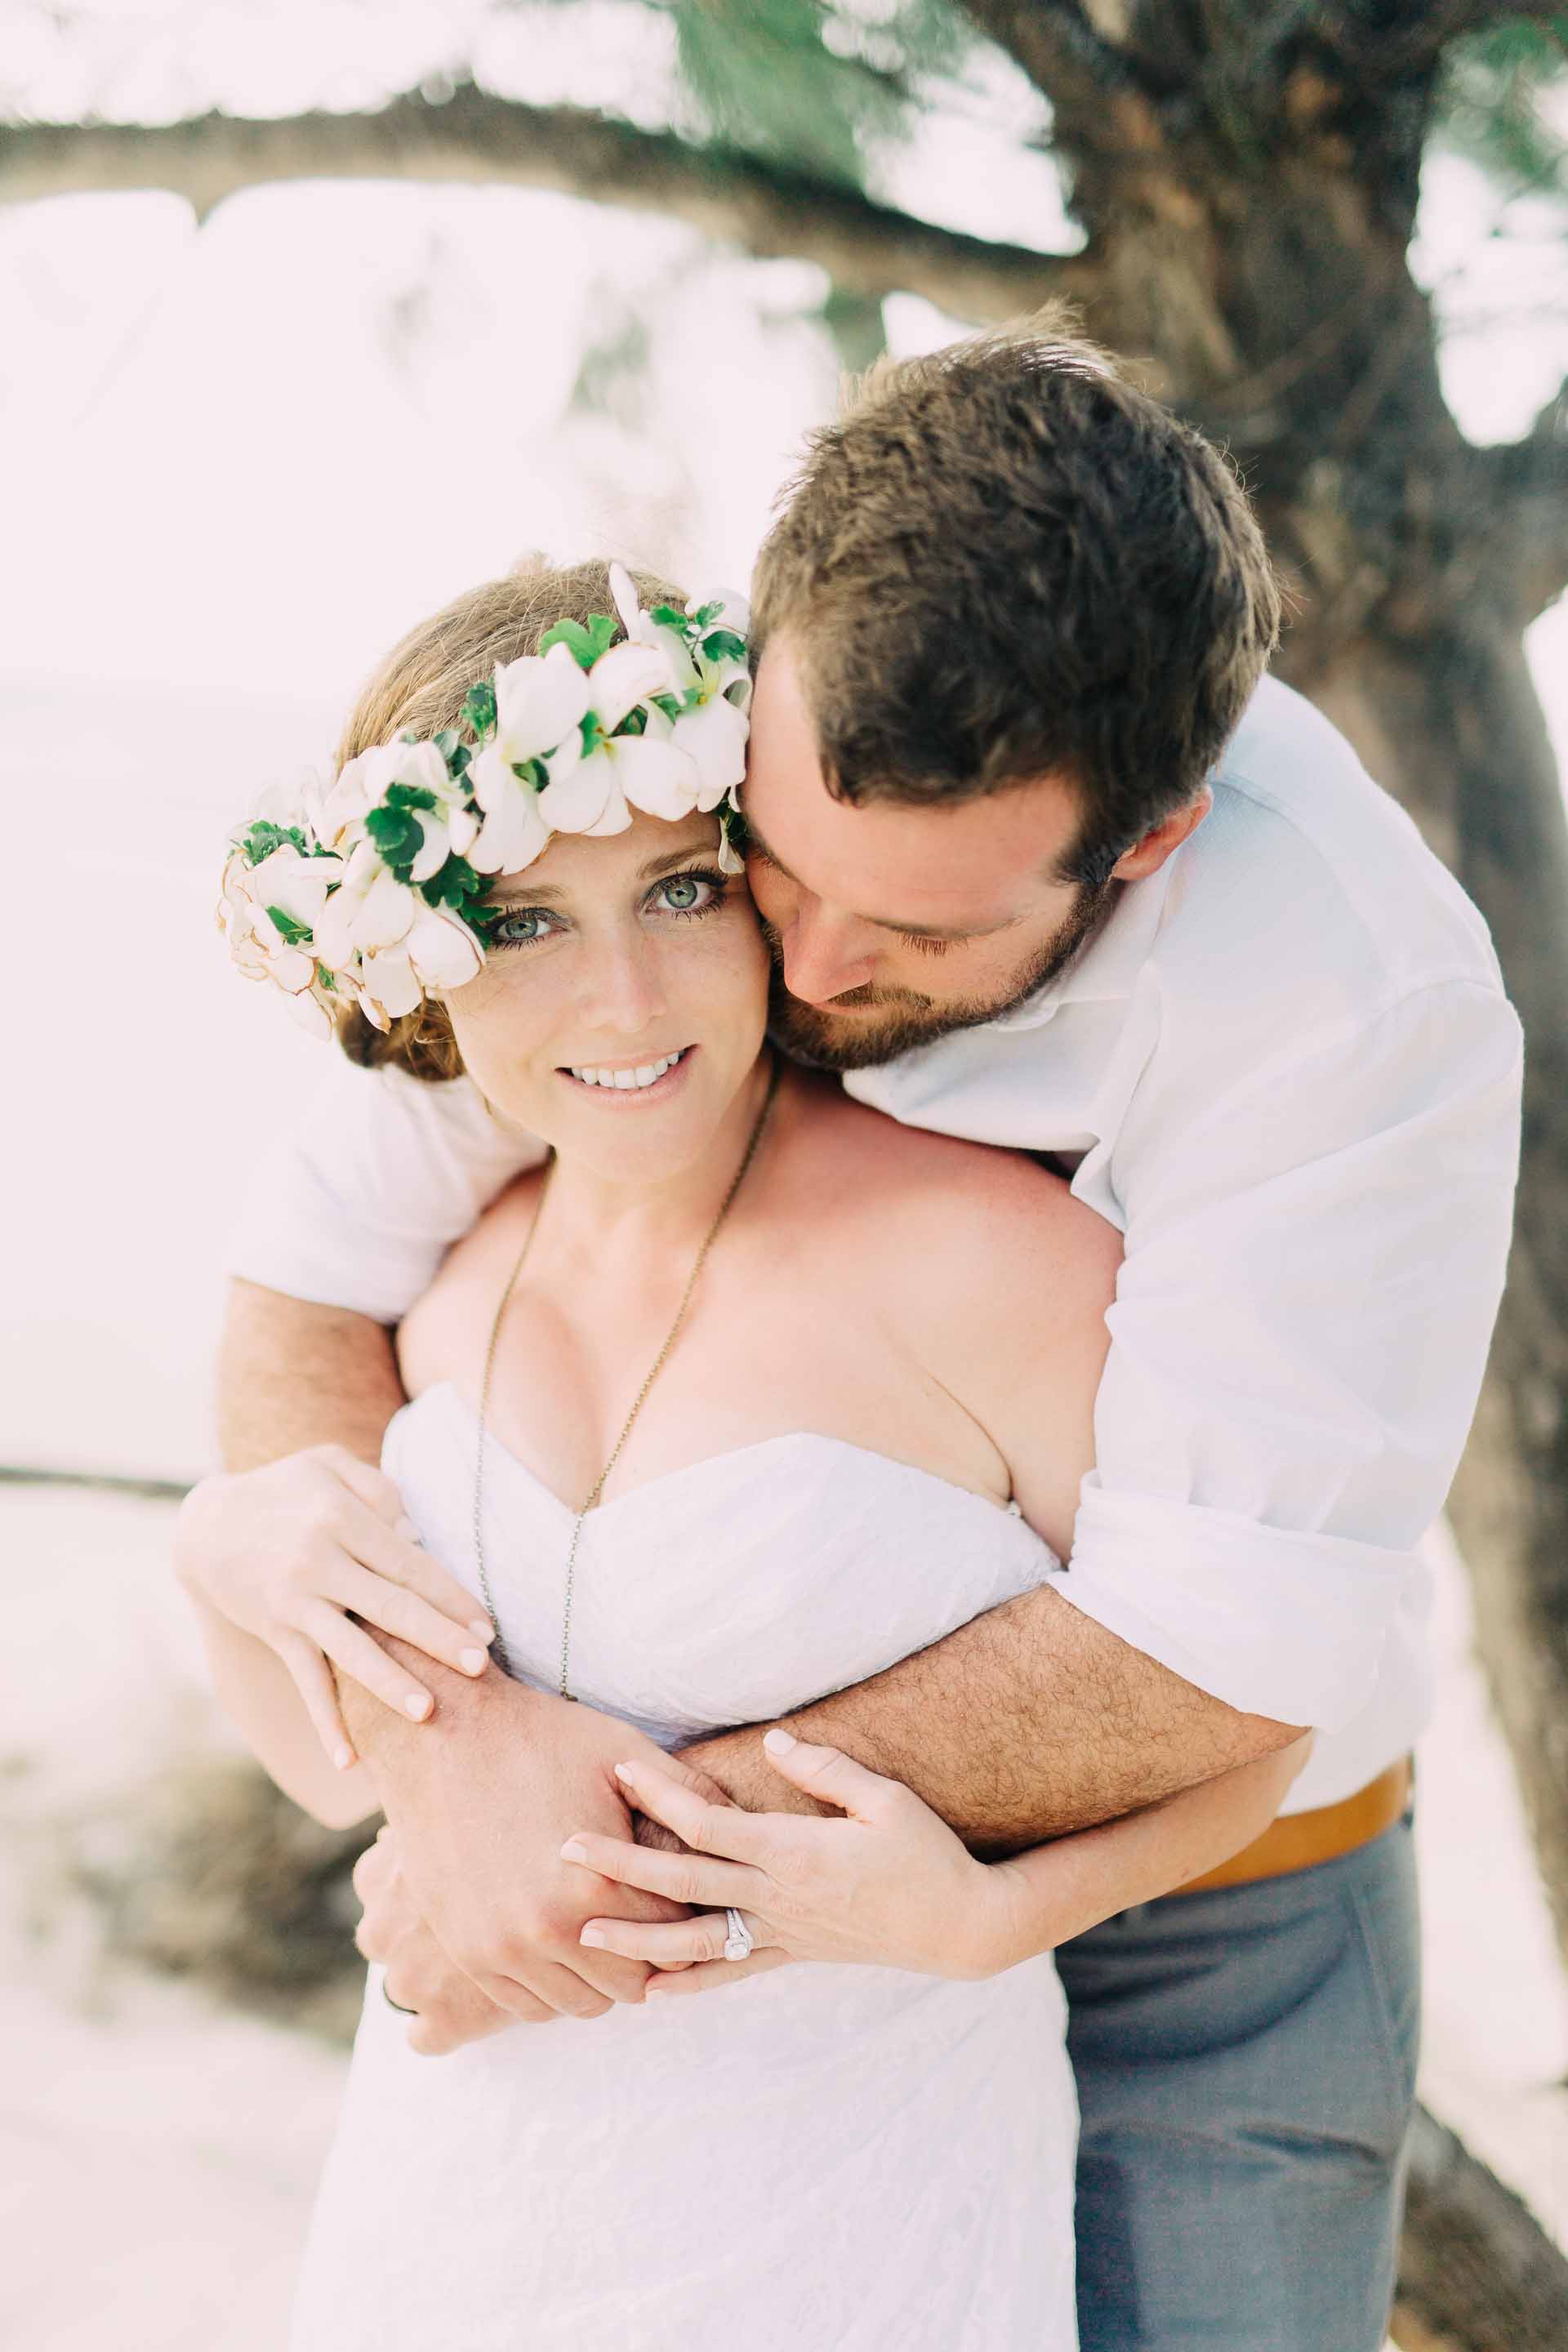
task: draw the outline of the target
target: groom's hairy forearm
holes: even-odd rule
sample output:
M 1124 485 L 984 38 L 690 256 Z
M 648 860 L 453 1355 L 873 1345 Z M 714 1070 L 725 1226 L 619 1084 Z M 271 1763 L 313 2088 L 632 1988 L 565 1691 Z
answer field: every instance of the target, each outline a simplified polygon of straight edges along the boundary
M 220 1451 L 226 1471 L 250 1470 L 311 1445 L 335 1442 L 374 1465 L 378 1463 L 385 1424 L 405 1401 L 389 1328 L 356 1313 L 300 1300 L 235 1277 L 231 1279 L 219 1353 L 217 1389 Z
M 1128 1813 L 1288 1745 L 1302 1728 L 1237 1712 L 1111 1634 L 1044 1585 L 985 1613 L 875 1677 L 783 1717 L 798 1738 L 839 1748 L 865 1765 L 910 1786 L 983 1855 L 1003 1854 Z M 816 1809 L 766 1765 L 755 1728 L 698 1742 L 685 1752 L 749 1811 Z

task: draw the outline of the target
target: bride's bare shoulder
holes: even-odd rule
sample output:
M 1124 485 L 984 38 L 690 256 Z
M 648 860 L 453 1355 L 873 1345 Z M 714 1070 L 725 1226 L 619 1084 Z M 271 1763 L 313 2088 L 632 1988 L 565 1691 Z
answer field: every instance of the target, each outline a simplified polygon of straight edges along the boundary
M 1032 1272 L 1046 1275 L 1067 1259 L 1076 1262 L 1089 1287 L 1110 1295 L 1120 1257 L 1120 1235 L 1074 1195 L 1062 1177 L 1020 1152 L 905 1125 L 851 1099 L 836 1086 L 813 1089 L 801 1137 L 800 1180 L 858 1250 L 869 1245 L 904 1269 L 939 1257 L 958 1270 L 962 1283 L 1014 1281 Z

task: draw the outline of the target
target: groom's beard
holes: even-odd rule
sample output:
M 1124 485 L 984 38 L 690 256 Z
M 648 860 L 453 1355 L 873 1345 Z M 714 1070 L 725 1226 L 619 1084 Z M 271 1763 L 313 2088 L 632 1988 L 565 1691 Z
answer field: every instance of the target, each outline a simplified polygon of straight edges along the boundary
M 795 998 L 784 986 L 780 940 L 771 926 L 762 923 L 773 960 L 769 1036 L 787 1055 L 813 1066 L 839 1072 L 877 1066 L 952 1033 L 991 1022 L 1018 1008 L 1069 964 L 1107 919 L 1120 888 L 1119 884 L 1084 885 L 1068 918 L 992 999 L 936 999 L 905 989 L 858 988 L 817 1006 Z

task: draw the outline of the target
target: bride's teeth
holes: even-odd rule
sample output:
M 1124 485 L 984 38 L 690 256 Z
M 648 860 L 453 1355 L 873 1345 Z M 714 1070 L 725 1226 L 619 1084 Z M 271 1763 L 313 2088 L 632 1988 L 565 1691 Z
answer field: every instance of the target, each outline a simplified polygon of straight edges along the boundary
M 651 1086 L 680 1060 L 682 1055 L 678 1052 L 655 1064 L 612 1071 L 594 1066 L 571 1066 L 571 1075 L 584 1085 L 613 1087 L 621 1090 L 637 1090 Z

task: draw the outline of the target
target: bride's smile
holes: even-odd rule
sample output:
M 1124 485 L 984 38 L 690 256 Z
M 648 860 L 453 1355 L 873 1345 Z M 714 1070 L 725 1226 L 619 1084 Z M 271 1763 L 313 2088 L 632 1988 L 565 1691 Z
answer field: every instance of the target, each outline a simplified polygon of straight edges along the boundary
M 719 869 L 717 819 L 699 813 L 675 823 L 638 814 L 626 830 L 605 837 L 560 833 L 526 869 L 498 877 L 489 902 L 502 910 L 479 975 L 444 1000 L 465 1066 L 498 1114 L 552 1143 L 562 1157 L 616 1185 L 660 1185 L 710 1155 L 759 1060 L 768 1005 L 768 959 L 744 879 Z

